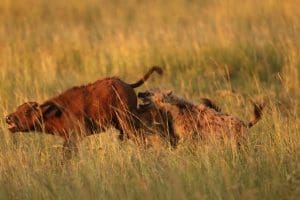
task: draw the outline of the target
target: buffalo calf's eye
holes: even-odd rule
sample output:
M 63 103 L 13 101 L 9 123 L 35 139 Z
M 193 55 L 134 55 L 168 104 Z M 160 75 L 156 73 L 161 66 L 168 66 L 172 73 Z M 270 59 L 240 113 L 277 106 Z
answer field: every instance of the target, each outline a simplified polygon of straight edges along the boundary
M 30 114 L 31 110 L 28 110 L 23 113 L 27 116 Z

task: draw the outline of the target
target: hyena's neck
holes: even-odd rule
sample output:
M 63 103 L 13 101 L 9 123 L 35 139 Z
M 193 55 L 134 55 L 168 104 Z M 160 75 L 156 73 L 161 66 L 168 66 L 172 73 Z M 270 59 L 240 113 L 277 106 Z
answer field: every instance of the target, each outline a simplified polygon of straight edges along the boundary
M 180 109 L 175 105 L 174 105 L 167 103 L 168 104 L 164 104 L 161 108 L 162 109 L 166 112 L 170 113 L 171 114 L 173 118 L 177 118 L 180 114 Z

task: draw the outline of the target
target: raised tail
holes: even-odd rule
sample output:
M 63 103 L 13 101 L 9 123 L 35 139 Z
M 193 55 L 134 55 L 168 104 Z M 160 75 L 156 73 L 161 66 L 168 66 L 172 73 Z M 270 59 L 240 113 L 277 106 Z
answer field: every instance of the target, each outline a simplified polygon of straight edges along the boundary
M 139 80 L 136 82 L 132 84 L 128 84 L 133 88 L 135 88 L 141 86 L 150 76 L 153 72 L 155 72 L 159 74 L 160 75 L 164 74 L 163 73 L 163 71 L 161 67 L 157 66 L 152 66 L 154 67 L 151 67 L 147 73 Z
M 262 104 L 257 104 L 253 102 L 252 103 L 254 108 L 253 111 L 253 116 L 251 120 L 248 124 L 248 128 L 250 128 L 254 125 L 260 120 L 262 115 L 262 111 L 265 105 L 264 103 Z

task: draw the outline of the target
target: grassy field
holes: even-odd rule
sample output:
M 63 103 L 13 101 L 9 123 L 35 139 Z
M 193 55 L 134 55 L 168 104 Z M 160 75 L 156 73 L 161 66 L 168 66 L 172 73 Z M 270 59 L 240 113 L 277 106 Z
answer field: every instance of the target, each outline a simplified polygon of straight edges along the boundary
M 105 133 L 87 138 L 80 144 L 80 156 L 69 161 L 67 165 L 62 166 L 61 146 L 63 142 L 60 138 L 39 133 L 28 133 L 11 136 L 2 117 L 0 121 L 0 199 L 295 199 L 300 196 L 300 81 L 300 4 L 298 0 L 175 0 L 171 1 L 121 0 L 104 1 L 98 0 L 0 0 L 0 115 L 4 116 L 25 101 L 32 100 L 42 102 L 72 86 L 84 84 L 104 77 L 117 75 L 127 82 L 135 82 L 151 65 L 161 65 L 165 71 L 164 77 L 153 77 L 143 86 L 136 91 L 142 91 L 148 88 L 160 86 L 174 90 L 178 94 L 196 102 L 202 97 L 213 98 L 224 111 L 248 120 L 252 110 L 250 99 L 268 101 L 262 121 L 252 128 L 244 148 L 238 150 L 229 142 L 224 141 L 204 142 L 195 147 L 185 143 L 175 150 L 166 148 L 144 150 L 130 142 L 120 144 L 113 129 Z

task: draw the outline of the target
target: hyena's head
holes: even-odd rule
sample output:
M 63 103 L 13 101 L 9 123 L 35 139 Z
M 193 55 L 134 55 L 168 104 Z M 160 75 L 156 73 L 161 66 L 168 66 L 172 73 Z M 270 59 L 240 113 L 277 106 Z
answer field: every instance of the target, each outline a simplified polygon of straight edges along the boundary
M 180 100 L 177 96 L 175 96 L 171 90 L 166 90 L 160 89 L 154 88 L 156 89 L 151 89 L 144 92 L 140 92 L 139 91 L 138 96 L 146 105 L 149 104 L 153 104 L 157 107 L 159 108 L 163 108 L 167 105 L 177 105 Z

